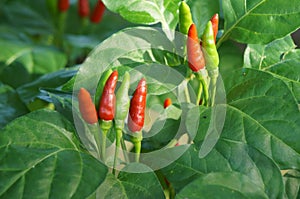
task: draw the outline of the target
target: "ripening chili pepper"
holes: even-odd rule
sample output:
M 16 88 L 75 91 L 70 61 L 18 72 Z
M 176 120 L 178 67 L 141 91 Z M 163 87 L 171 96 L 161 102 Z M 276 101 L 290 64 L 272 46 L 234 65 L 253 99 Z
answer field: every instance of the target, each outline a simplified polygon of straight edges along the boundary
M 103 74 L 102 74 L 97 86 L 95 97 L 95 102 L 97 111 L 99 108 L 99 104 L 102 94 L 104 87 L 108 79 L 113 71 L 110 69 L 106 70 L 108 71 L 103 72 Z
M 105 6 L 103 2 L 101 1 L 103 0 L 98 0 L 97 4 L 96 4 L 90 19 L 91 21 L 91 22 L 95 23 L 99 23 L 101 20 L 105 10 Z
M 121 131 L 124 127 L 124 121 L 127 115 L 129 110 L 130 100 L 128 93 L 130 85 L 130 76 L 128 72 L 127 71 L 124 75 L 123 81 L 116 94 L 116 102 L 115 121 L 115 125 L 116 129 L 121 129 Z
M 202 45 L 204 53 L 204 55 L 206 63 L 206 67 L 208 71 L 209 71 L 213 70 L 217 68 L 219 64 L 219 58 L 215 43 L 213 29 L 211 21 L 208 21 L 202 37 Z
M 86 89 L 82 88 L 79 90 L 78 97 L 79 105 L 79 109 L 83 119 L 88 123 L 90 124 L 94 124 L 98 122 L 97 113 L 97 112 L 91 98 L 90 94 Z
M 78 3 L 78 10 L 79 16 L 83 18 L 89 16 L 90 10 L 89 5 L 89 1 L 87 0 L 79 0 Z
M 99 108 L 99 118 L 102 120 L 109 121 L 114 119 L 115 111 L 115 107 L 116 97 L 114 93 L 117 83 L 118 76 L 118 72 L 114 70 L 108 79 L 104 87 L 100 101 Z
M 144 78 L 142 78 L 139 83 L 134 93 L 130 103 L 129 113 L 128 122 L 128 127 L 131 132 L 138 132 L 142 130 L 144 123 L 144 119 L 146 103 L 147 88 L 146 81 Z
M 189 7 L 186 3 L 185 1 L 181 1 L 180 5 L 179 6 L 179 31 L 187 36 L 190 25 L 193 23 L 191 12 Z
M 64 12 L 68 10 L 70 3 L 69 5 L 69 0 L 59 0 L 58 3 L 58 9 L 60 12 Z
M 188 34 L 187 44 L 187 48 L 188 64 L 192 71 L 197 72 L 205 67 L 205 61 L 201 47 L 199 43 L 199 41 L 197 31 L 195 24 L 192 24 L 189 29 Z
M 211 21 L 214 34 L 214 39 L 216 43 L 217 32 L 218 34 L 218 30 L 219 16 L 217 12 L 214 16 L 213 14 L 213 17 L 209 20 Z
M 170 98 L 166 98 L 164 102 L 164 107 L 165 109 L 172 104 L 172 100 Z

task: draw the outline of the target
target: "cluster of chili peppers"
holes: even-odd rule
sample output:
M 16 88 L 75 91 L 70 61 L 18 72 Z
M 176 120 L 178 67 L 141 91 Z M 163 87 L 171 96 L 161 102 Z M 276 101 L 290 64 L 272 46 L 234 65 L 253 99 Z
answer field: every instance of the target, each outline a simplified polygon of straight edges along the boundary
M 91 23 L 98 23 L 100 22 L 105 11 L 105 6 L 101 0 L 98 0 L 93 10 L 93 11 L 90 16 L 90 7 L 89 0 L 78 0 L 78 15 L 82 18 L 84 19 L 89 17 Z M 58 8 L 59 12 L 63 13 L 67 11 L 70 5 L 70 4 L 69 0 L 58 0 Z M 51 0 L 53 1 L 55 0 Z
M 188 36 L 186 44 L 187 52 L 187 59 L 189 67 L 197 78 L 199 83 L 199 87 L 196 104 L 202 104 L 208 106 L 213 106 L 215 102 L 216 88 L 216 84 L 219 73 L 218 64 L 219 66 L 219 57 L 216 46 L 216 39 L 218 31 L 218 25 L 219 19 L 218 14 L 215 14 L 207 24 L 203 34 L 200 41 L 198 34 L 196 26 L 193 22 L 191 12 L 189 7 L 183 0 L 179 7 L 179 31 L 183 34 Z M 190 77 L 186 78 L 190 80 Z
M 128 94 L 130 86 L 130 76 L 128 72 L 124 74 L 122 82 L 115 95 L 115 90 L 117 86 L 118 78 L 118 70 L 113 71 L 109 70 L 102 75 L 96 92 L 96 96 L 99 95 L 99 105 L 98 107 L 95 106 L 89 92 L 83 88 L 80 89 L 78 94 L 79 110 L 84 121 L 88 123 L 91 128 L 89 129 L 95 129 L 94 126 L 100 125 L 101 133 L 101 137 L 99 132 L 93 132 L 98 148 L 100 157 L 105 161 L 106 155 L 106 141 L 107 133 L 114 127 L 116 134 L 116 147 L 114 159 L 113 173 L 115 173 L 115 169 L 117 162 L 119 148 L 124 144 L 123 135 L 123 129 L 124 131 L 126 117 L 128 117 L 127 125 L 132 134 L 131 135 L 131 140 L 134 145 L 135 151 L 135 161 L 138 162 L 140 156 L 142 136 L 142 129 L 144 125 L 144 120 L 147 92 L 146 80 L 143 78 L 139 81 L 131 100 Z

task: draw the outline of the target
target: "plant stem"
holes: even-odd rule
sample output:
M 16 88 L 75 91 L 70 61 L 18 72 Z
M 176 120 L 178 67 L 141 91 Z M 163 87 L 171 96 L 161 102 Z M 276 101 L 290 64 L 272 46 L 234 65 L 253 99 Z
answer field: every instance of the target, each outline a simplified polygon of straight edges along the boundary
M 116 144 L 115 153 L 113 167 L 112 173 L 115 175 L 115 171 L 117 160 L 119 153 L 119 149 L 121 145 L 122 133 L 122 129 L 118 129 L 120 128 L 116 129 Z
M 199 86 L 197 96 L 196 106 L 197 105 L 201 104 L 200 103 L 201 98 L 203 89 L 203 86 L 201 82 L 199 82 Z
M 127 150 L 126 145 L 123 138 L 122 140 L 121 138 L 121 145 L 124 157 L 126 163 L 130 162 L 129 161 L 129 158 L 127 152 L 126 154 Z
M 209 97 L 208 88 L 206 80 L 204 79 L 202 74 L 198 73 L 196 73 L 196 75 L 199 81 L 199 85 L 200 84 L 202 85 L 203 93 L 203 105 L 206 106 L 208 105 L 208 101 Z M 198 102 L 198 99 L 197 100 Z
M 139 162 L 141 149 L 141 142 L 143 138 L 142 131 L 137 132 L 133 133 L 136 135 L 131 137 L 131 141 L 133 142 L 135 150 L 135 162 Z
M 216 90 L 216 85 L 219 74 L 218 67 L 217 69 L 212 71 L 208 71 L 208 74 L 210 78 L 209 90 L 210 100 L 209 104 L 210 106 L 214 106 L 215 102 Z
M 112 121 L 108 121 L 102 120 L 100 122 L 100 126 L 102 134 L 102 137 L 101 142 L 102 140 L 101 148 L 101 156 L 103 160 L 104 161 L 105 161 L 106 155 L 106 144 L 107 134 L 110 129 L 112 125 Z

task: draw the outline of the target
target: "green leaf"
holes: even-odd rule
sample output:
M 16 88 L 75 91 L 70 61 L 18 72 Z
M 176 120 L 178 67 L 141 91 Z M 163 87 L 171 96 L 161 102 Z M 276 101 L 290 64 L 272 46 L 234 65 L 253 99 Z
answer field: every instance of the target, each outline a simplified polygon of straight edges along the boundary
M 103 183 L 99 188 L 97 192 L 98 192 L 97 198 L 102 199 L 118 198 L 122 199 L 133 198 L 142 198 L 157 199 L 164 198 L 164 194 L 161 186 L 159 181 L 154 172 L 149 169 L 149 172 L 145 173 L 132 173 L 126 172 L 126 169 L 132 170 L 136 167 L 147 167 L 141 164 L 133 163 L 126 166 L 119 174 L 118 179 L 116 179 L 113 175 L 109 174 Z
M 230 173 L 237 172 L 245 176 L 264 191 L 270 198 L 282 197 L 283 193 L 283 180 L 279 169 L 273 161 L 262 153 L 246 144 L 239 142 L 235 142 L 224 139 L 220 139 L 213 150 L 204 158 L 198 158 L 199 148 L 193 145 L 187 150 L 183 156 L 182 156 L 172 164 L 162 170 L 177 192 L 181 190 L 188 183 L 206 174 L 214 172 L 225 172 Z
M 24 0 L 26 1 L 10 1 L 5 4 L 5 6 L 1 7 L 1 11 L 3 12 L 4 17 L 7 21 L 5 22 L 19 29 L 19 31 L 28 33 L 33 35 L 48 34 L 52 32 L 53 30 L 52 24 L 50 22 L 49 18 L 47 18 L 47 13 L 48 13 L 44 2 L 37 2 L 34 4 L 30 1 Z
M 74 67 L 75 68 L 70 68 L 61 70 L 56 72 L 47 74 L 42 76 L 34 81 L 24 85 L 18 88 L 17 91 L 20 96 L 21 100 L 26 104 L 27 104 L 33 100 L 39 95 L 42 93 L 40 91 L 42 88 L 47 89 L 52 88 L 56 88 L 67 82 L 70 78 L 74 76 L 77 71 L 78 68 Z
M 203 32 L 207 23 L 215 13 L 219 13 L 219 1 L 202 0 L 200 1 L 191 0 L 187 2 L 190 5 L 191 11 L 193 18 L 194 23 L 197 25 L 197 31 L 200 37 L 201 34 L 202 35 Z
M 175 197 L 179 199 L 190 198 L 195 198 L 204 199 L 209 198 L 240 199 L 244 198 L 244 199 L 248 198 L 257 199 L 263 198 L 267 199 L 268 198 L 261 188 L 256 185 L 246 176 L 233 172 L 229 173 L 223 172 L 218 173 L 213 173 L 205 175 L 189 184 Z
M 88 57 L 87 61 L 82 64 L 78 74 L 77 74 L 74 86 L 74 90 L 79 90 L 79 88 L 83 87 L 87 89 L 92 93 L 94 93 L 99 80 L 103 72 L 109 68 L 115 68 L 119 70 L 131 70 L 129 71 L 131 78 L 132 88 L 135 88 L 135 86 L 142 77 L 145 77 L 147 82 L 149 95 L 159 95 L 167 93 L 177 88 L 177 85 L 183 81 L 185 77 L 175 69 L 161 64 L 156 59 L 150 60 L 144 58 L 152 53 L 152 49 L 163 49 L 169 52 L 180 51 L 180 47 L 170 41 L 162 31 L 154 28 L 137 27 L 135 28 L 130 28 L 117 33 L 100 44 Z M 66 87 L 70 88 L 70 84 Z M 181 68 L 186 66 L 180 66 Z
M 8 86 L 3 84 L 0 81 L 0 129 L 6 124 L 17 117 L 27 113 L 28 111 L 25 105 L 20 100 L 18 95 L 15 90 Z
M 29 114 L 17 119 L 5 127 L 0 134 L 0 147 L 1 153 L 0 160 L 0 175 L 1 179 L 0 186 L 0 198 L 10 198 L 14 197 L 23 198 L 61 198 L 84 198 L 92 194 L 104 180 L 107 172 L 107 168 L 90 155 L 80 151 L 79 143 L 74 134 L 74 129 L 66 119 L 56 112 L 41 110 Z
M 286 193 L 285 197 L 289 199 L 298 199 L 300 195 L 300 175 L 299 171 L 295 170 L 288 170 L 284 175 L 285 189 Z
M 224 34 L 218 42 L 218 46 L 225 40 L 232 39 L 239 42 L 246 43 L 267 43 L 278 38 L 283 37 L 299 28 L 300 24 L 299 18 L 300 16 L 300 9 L 298 0 L 292 0 L 288 3 L 284 0 L 259 0 L 251 1 L 243 0 L 239 1 L 229 0 L 222 1 L 222 2 L 225 21 Z
M 300 70 L 299 63 L 300 65 L 300 50 L 296 49 L 295 50 L 296 46 L 292 40 L 291 36 L 287 36 L 287 37 L 280 39 L 274 41 L 266 45 L 252 44 L 248 45 L 245 52 L 244 57 L 244 67 L 253 68 L 264 71 L 270 72 L 276 78 L 282 79 L 288 85 L 290 90 L 294 93 L 296 99 L 300 104 L 300 80 L 299 76 Z
M 300 146 L 297 141 L 300 137 L 300 116 L 297 102 L 295 100 L 293 95 L 286 84 L 281 80 L 268 73 L 254 69 L 248 69 L 242 68 L 231 72 L 223 76 L 227 93 L 227 110 L 226 119 L 223 131 L 221 135 L 222 138 L 245 143 L 263 152 L 277 163 L 281 169 L 300 168 Z
M 0 44 L 2 47 L 2 49 L 0 57 L 0 61 L 5 63 L 6 67 L 10 67 L 11 63 L 18 62 L 22 64 L 27 73 L 32 74 L 38 75 L 56 71 L 65 67 L 67 60 L 66 55 L 56 49 L 48 47 L 38 46 L 31 44 L 27 44 L 19 42 L 0 40 Z
M 157 0 L 141 1 L 137 0 L 125 1 L 113 1 L 103 0 L 104 4 L 108 7 L 108 9 L 114 12 L 118 13 L 124 18 L 129 21 L 134 23 L 152 25 L 150 24 L 155 24 L 160 22 L 162 24 L 162 28 L 174 30 L 176 27 L 178 20 L 177 12 L 178 8 L 178 4 L 181 0 Z

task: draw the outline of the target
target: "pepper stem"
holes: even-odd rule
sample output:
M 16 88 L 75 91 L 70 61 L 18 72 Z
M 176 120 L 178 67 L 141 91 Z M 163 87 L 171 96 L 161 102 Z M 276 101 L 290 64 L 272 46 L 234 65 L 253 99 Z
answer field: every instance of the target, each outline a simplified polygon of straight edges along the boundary
M 203 92 L 203 105 L 206 106 L 208 105 L 209 95 L 207 83 L 202 74 L 198 73 L 196 73 L 197 78 L 199 81 L 199 87 L 201 83 L 202 91 L 200 92 Z M 198 102 L 198 97 L 197 100 L 197 104 L 199 104 L 200 100 L 200 98 Z M 199 93 L 198 94 L 199 96 Z
M 141 149 L 141 142 L 143 138 L 142 133 L 142 131 L 138 131 L 140 132 L 133 133 L 136 135 L 131 137 L 131 141 L 133 142 L 135 150 L 135 162 L 139 162 Z
M 112 173 L 115 175 L 115 171 L 117 160 L 119 153 L 119 149 L 121 145 L 122 133 L 122 129 L 117 128 L 116 131 L 116 144 L 115 153 L 113 167 Z
M 217 81 L 219 74 L 218 68 L 212 71 L 208 71 L 208 74 L 210 78 L 209 91 L 210 99 L 209 104 L 210 106 L 214 106 L 215 102 L 216 91 L 216 87 Z
M 100 122 L 100 126 L 102 134 L 101 133 L 102 137 L 101 142 L 102 140 L 101 149 L 101 156 L 103 160 L 104 161 L 105 161 L 106 155 L 106 142 L 107 134 L 111 127 L 112 127 L 112 123 L 111 119 L 110 121 L 101 120 Z

